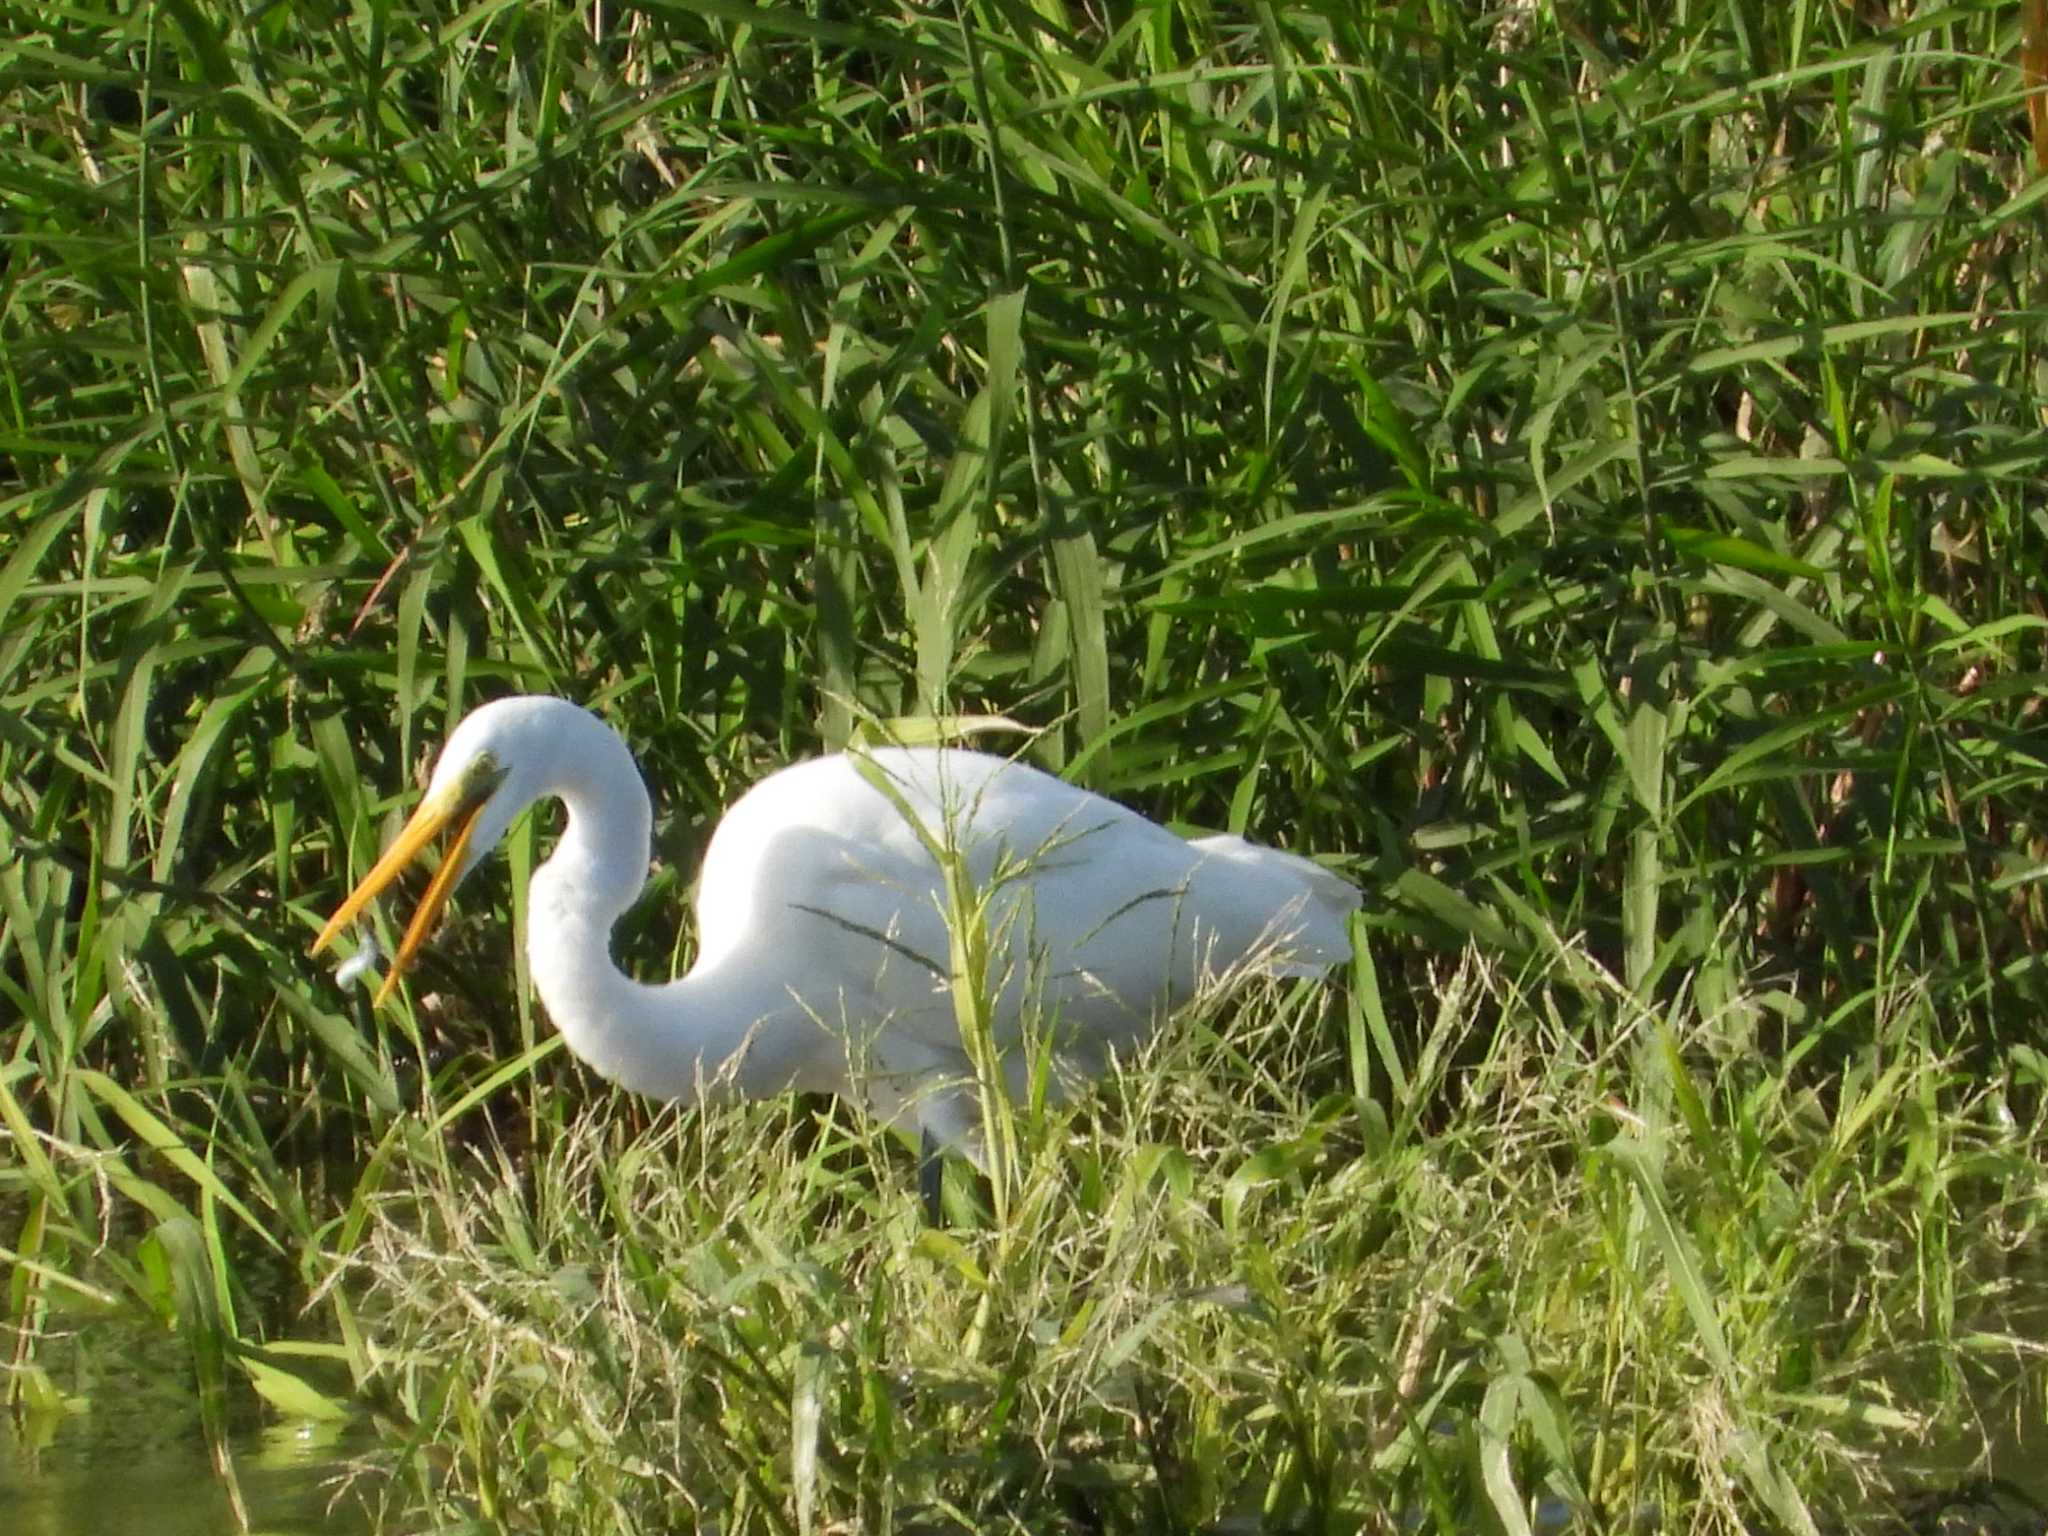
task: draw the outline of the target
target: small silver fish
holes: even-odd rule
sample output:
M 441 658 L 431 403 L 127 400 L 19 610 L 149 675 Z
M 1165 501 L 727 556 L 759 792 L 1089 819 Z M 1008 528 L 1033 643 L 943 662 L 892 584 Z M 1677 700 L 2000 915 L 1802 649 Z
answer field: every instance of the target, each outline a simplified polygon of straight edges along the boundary
M 357 951 L 339 964 L 334 971 L 334 980 L 338 986 L 346 987 L 355 982 L 373 967 L 382 958 L 374 936 L 366 931 L 363 935 L 361 944 Z

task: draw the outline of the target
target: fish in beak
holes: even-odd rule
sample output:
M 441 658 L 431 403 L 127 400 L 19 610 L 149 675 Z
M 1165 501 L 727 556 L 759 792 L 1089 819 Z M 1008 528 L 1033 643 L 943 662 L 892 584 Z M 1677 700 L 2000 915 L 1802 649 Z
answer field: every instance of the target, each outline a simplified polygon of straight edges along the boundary
M 468 852 L 473 831 L 500 777 L 481 758 L 473 767 L 440 789 L 430 789 L 389 849 L 336 910 L 310 948 L 315 955 L 327 946 L 443 831 L 453 827 L 453 835 L 411 921 L 373 1002 L 381 1006 L 396 988 L 400 977 L 421 947 L 469 863 Z

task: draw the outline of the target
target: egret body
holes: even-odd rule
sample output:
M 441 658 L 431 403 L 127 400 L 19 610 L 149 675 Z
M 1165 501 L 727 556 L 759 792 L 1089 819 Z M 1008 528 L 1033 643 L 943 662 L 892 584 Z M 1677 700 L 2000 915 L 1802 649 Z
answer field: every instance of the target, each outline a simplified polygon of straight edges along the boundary
M 1089 1074 L 1215 978 L 1244 973 L 1317 975 L 1350 956 L 1347 915 L 1361 903 L 1356 887 L 1312 861 L 1225 835 L 1188 841 L 1128 809 L 1019 762 L 952 748 L 879 748 L 812 759 L 771 774 L 724 815 L 707 850 L 697 897 L 698 956 L 688 974 L 659 985 L 632 980 L 611 959 L 610 933 L 644 886 L 651 848 L 652 804 L 631 754 L 616 733 L 585 709 L 552 697 L 511 697 L 468 714 L 447 742 L 424 798 L 398 839 L 333 916 L 313 947 L 327 945 L 441 831 L 454 837 L 378 994 L 388 995 L 453 889 L 533 801 L 556 797 L 567 807 L 566 829 L 530 882 L 527 943 L 532 977 L 548 1014 L 573 1052 L 607 1078 L 642 1094 L 691 1102 L 721 1088 L 757 1097 L 792 1089 L 838 1092 L 944 1143 L 972 1150 L 975 1124 L 969 1061 L 954 1010 L 948 892 L 972 891 L 987 941 L 986 992 L 997 1047 L 1014 1047 L 1035 1020 L 1066 1067 Z M 1026 1052 L 1005 1049 L 1011 1092 L 1022 1091 Z

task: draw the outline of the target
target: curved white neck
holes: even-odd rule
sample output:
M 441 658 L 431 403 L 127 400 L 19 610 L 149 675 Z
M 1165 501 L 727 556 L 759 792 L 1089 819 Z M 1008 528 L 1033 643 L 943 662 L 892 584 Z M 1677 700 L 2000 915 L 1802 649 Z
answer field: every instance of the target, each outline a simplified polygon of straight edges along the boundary
M 553 855 L 533 874 L 529 889 L 527 948 L 534 981 L 550 1017 L 575 1054 L 608 1079 L 640 1094 L 692 1102 L 724 1081 L 743 1095 L 766 1095 L 800 1083 L 802 1064 L 791 1047 L 810 1032 L 785 1028 L 761 1033 L 785 1044 L 748 1049 L 756 1024 L 793 1010 L 792 1000 L 741 965 L 702 968 L 661 986 L 642 984 L 625 975 L 610 957 L 610 931 L 644 888 L 651 846 L 652 806 L 632 756 L 615 733 L 578 709 L 553 740 L 552 767 L 539 792 L 564 801 L 568 822 Z

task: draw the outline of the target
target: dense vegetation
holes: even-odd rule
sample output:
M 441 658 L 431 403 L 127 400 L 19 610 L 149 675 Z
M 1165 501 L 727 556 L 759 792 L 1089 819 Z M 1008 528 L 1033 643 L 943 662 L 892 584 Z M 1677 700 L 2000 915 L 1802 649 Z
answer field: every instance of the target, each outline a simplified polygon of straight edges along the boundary
M 2042 217 L 2022 59 L 2044 60 L 2039 7 L 1617 0 L 1587 4 L 842 3 L 42 0 L 0 14 L 0 1223 L 18 1405 L 54 1408 L 38 1340 L 109 1309 L 154 1308 L 187 1339 L 211 1435 L 258 1393 L 280 1413 L 377 1413 L 385 1449 L 356 1487 L 425 1524 L 517 1531 L 1417 1529 L 1795 1529 L 1922 1520 L 2044 1423 L 2043 1167 L 2048 395 Z M 775 764 L 844 741 L 865 718 L 998 713 L 1037 731 L 1017 748 L 1160 819 L 1324 854 L 1373 893 L 1344 985 L 1253 997 L 1185 1021 L 1121 1082 L 1069 1109 L 1023 1106 L 1014 1188 L 953 1191 L 958 1225 L 923 1229 L 909 1151 L 827 1101 L 678 1115 L 613 1094 L 558 1052 L 507 954 L 542 825 L 471 885 L 404 1003 L 375 1016 L 305 945 L 401 814 L 449 721 L 518 688 L 578 697 L 619 725 L 659 789 L 658 876 L 618 947 L 642 975 L 687 962 L 687 884 L 717 810 Z M 298 1292 L 281 1316 L 247 1274 L 281 1258 Z

